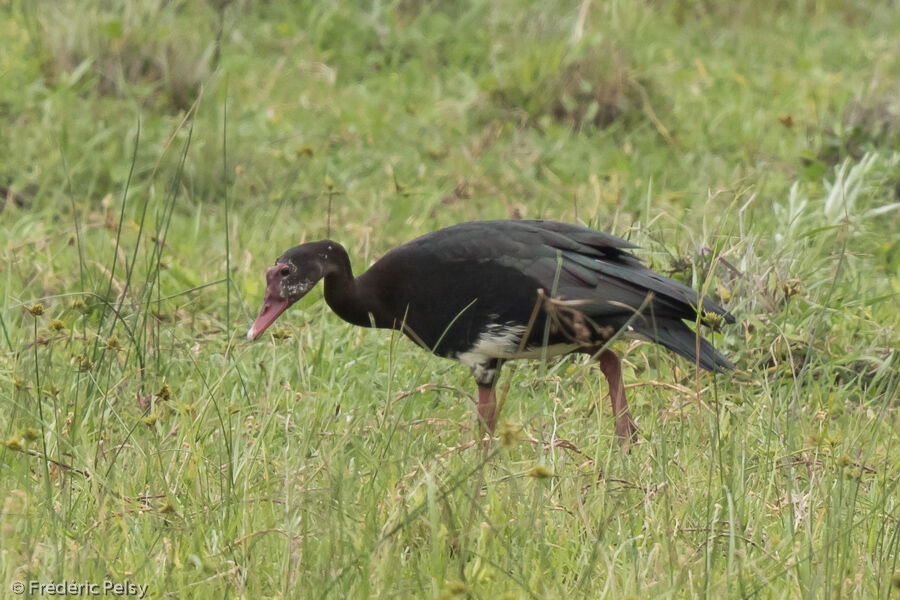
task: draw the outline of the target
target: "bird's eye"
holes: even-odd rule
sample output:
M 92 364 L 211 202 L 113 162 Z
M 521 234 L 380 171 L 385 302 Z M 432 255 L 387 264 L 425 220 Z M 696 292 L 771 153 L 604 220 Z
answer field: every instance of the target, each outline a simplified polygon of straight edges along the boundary
M 280 271 L 281 276 L 283 277 L 287 277 L 290 273 L 290 269 L 287 267 L 283 267 Z

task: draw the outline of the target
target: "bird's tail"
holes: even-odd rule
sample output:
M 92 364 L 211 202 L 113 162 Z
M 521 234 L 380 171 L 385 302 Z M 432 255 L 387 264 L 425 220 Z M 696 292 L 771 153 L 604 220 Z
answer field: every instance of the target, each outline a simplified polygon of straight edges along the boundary
M 716 372 L 733 369 L 734 365 L 711 345 L 708 341 L 692 330 L 682 320 L 663 318 L 651 319 L 636 319 L 631 325 L 633 332 L 644 336 L 683 356 L 693 363 L 697 362 L 697 350 L 699 341 L 699 366 L 707 371 Z

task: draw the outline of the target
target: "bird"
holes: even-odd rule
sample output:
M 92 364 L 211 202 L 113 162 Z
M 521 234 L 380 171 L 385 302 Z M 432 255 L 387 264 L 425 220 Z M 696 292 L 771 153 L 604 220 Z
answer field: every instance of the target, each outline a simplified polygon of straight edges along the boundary
M 639 247 L 613 235 L 584 226 L 547 220 L 495 220 L 465 222 L 427 233 L 387 252 L 363 273 L 354 278 L 348 253 L 342 245 L 329 239 L 300 244 L 284 252 L 266 272 L 266 289 L 262 306 L 246 337 L 254 341 L 288 309 L 324 279 L 324 300 L 337 316 L 356 326 L 399 330 L 421 348 L 469 367 L 478 389 L 477 411 L 480 425 L 492 435 L 499 416 L 496 388 L 502 365 L 509 360 L 583 353 L 595 358 L 608 382 L 616 435 L 626 447 L 637 440 L 637 427 L 627 405 L 620 357 L 611 349 L 611 341 L 621 336 L 650 340 L 682 356 L 706 371 L 723 372 L 735 366 L 686 322 L 734 323 L 734 317 L 720 305 L 684 284 L 651 270 L 632 251 Z

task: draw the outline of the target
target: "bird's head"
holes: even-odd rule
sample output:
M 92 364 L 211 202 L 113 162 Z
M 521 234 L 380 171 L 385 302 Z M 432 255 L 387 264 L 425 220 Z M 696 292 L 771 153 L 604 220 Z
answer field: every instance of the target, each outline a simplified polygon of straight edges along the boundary
M 305 296 L 326 273 L 328 267 L 329 253 L 334 246 L 334 242 L 323 240 L 293 247 L 276 260 L 275 264 L 267 270 L 266 277 L 267 285 L 264 301 L 256 320 L 246 335 L 250 341 L 254 340 L 268 328 L 290 306 Z

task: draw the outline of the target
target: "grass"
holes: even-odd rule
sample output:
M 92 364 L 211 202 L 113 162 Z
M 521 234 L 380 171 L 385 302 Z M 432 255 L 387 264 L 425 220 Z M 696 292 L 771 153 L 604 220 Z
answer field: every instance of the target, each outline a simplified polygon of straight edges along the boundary
M 900 285 L 900 68 L 899 17 L 892 2 L 662 2 L 550 3 L 405 1 L 367 4 L 212 2 L 12 2 L 0 3 L 0 265 L 0 568 L 2 583 L 123 580 L 149 586 L 148 597 L 895 598 L 900 594 L 900 410 L 900 318 L 896 306 Z M 697 374 L 681 359 L 637 341 L 620 346 L 641 441 L 628 455 L 616 444 L 602 376 L 581 358 L 508 366 L 501 443 L 477 447 L 471 378 L 463 367 L 424 354 L 396 333 L 351 328 L 328 311 L 318 290 L 284 316 L 276 333 L 250 345 L 243 337 L 262 299 L 265 268 L 289 245 L 329 236 L 345 245 L 358 272 L 398 242 L 461 220 L 510 217 L 577 219 L 636 241 L 646 261 L 723 301 L 740 320 L 714 341 L 740 368 L 732 375 Z

